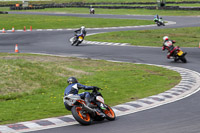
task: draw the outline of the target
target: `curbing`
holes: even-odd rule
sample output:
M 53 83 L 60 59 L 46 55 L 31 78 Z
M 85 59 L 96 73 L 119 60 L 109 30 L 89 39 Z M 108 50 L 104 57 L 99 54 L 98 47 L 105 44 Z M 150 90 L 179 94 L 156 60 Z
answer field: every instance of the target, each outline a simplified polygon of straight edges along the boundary
M 172 89 L 160 94 L 141 99 L 140 99 L 136 101 L 129 102 L 112 107 L 116 114 L 116 116 L 120 116 L 145 110 L 156 107 L 173 102 L 180 100 L 191 95 L 199 91 L 200 82 L 198 85 L 198 80 L 200 80 L 200 74 L 194 71 L 182 68 L 166 66 L 159 65 L 155 65 L 176 71 L 180 73 L 182 78 L 182 81 Z M 78 124 L 74 119 L 72 115 L 65 115 L 67 116 L 56 117 L 38 120 L 23 122 L 16 123 L 14 124 L 0 125 L 0 133 L 12 133 L 27 132 L 39 130 L 52 128 L 71 125 Z M 134 26 L 116 27 L 94 28 L 87 28 L 88 30 L 107 29 L 108 29 L 131 28 L 157 26 L 155 25 L 146 25 L 142 26 Z M 34 31 L 64 31 L 75 30 L 73 29 L 44 29 L 46 30 L 41 29 L 33 30 Z M 95 42 L 94 44 L 107 45 L 118 45 L 125 46 L 129 44 L 123 43 L 124 44 L 116 43 L 111 43 L 103 42 L 103 44 L 99 42 Z M 176 24 L 176 22 L 168 22 L 167 25 L 174 24 Z M 94 43 L 90 41 L 85 41 L 86 43 L 90 44 Z M 8 32 L 12 32 L 12 30 L 7 30 Z M 15 30 L 18 31 L 24 31 L 22 30 Z M 150 65 L 154 65 L 152 64 L 147 64 Z M 29 31 L 31 30 L 26 30 Z M 115 62 L 117 61 L 112 61 Z
M 145 98 L 134 101 L 129 102 L 112 107 L 116 114 L 116 116 L 121 116 L 137 112 L 142 111 L 153 108 L 170 103 L 177 101 L 192 95 L 200 90 L 200 83 L 197 81 L 200 81 L 200 74 L 197 72 L 188 69 L 176 67 L 167 66 L 150 64 L 145 64 L 148 65 L 152 65 L 169 69 L 174 71 L 179 72 L 182 78 L 181 82 L 177 85 L 169 90 L 162 93 Z M 46 129 L 71 125 L 78 124 L 74 119 L 72 115 L 65 115 L 67 116 L 56 117 L 38 120 L 23 122 L 16 123 L 14 124 L 0 125 L 0 133 L 12 133 L 27 132 Z M 141 63 L 137 63 L 135 64 L 139 64 Z M 112 61 L 115 62 L 117 61 Z

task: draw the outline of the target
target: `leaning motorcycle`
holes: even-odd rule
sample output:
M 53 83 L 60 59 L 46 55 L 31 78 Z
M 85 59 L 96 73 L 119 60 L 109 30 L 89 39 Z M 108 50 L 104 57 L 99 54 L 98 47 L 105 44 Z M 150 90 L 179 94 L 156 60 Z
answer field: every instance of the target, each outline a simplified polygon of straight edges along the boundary
M 163 26 L 161 25 L 165 26 L 165 25 L 164 21 L 159 19 L 160 20 L 156 21 L 157 26 Z
M 105 104 L 104 101 L 102 94 L 98 91 L 100 89 L 94 89 L 91 94 L 91 104 L 95 105 L 94 106 L 93 108 L 89 108 L 86 104 L 84 100 L 79 97 L 81 96 L 77 95 L 65 96 L 63 99 L 64 103 L 67 104 L 68 108 L 68 110 L 71 110 L 73 116 L 80 124 L 85 125 L 89 125 L 93 122 L 91 121 L 103 121 L 106 117 L 106 119 L 111 121 L 115 120 L 116 116 L 114 112 L 111 107 Z
M 90 14 L 95 14 L 95 10 L 93 8 L 91 9 L 90 10 Z
M 72 47 L 73 45 L 77 46 L 82 43 L 84 39 L 84 35 L 82 34 L 77 35 L 79 34 L 75 34 L 75 36 L 71 38 L 71 41 L 70 39 Z
M 172 57 L 174 60 L 176 62 L 180 60 L 184 63 L 187 63 L 187 61 L 185 57 L 185 56 L 187 53 L 188 52 L 183 52 L 180 48 L 178 45 L 177 48 L 176 46 L 173 54 Z
M 159 19 L 155 18 L 154 21 L 157 25 L 158 26 L 163 26 L 161 25 L 165 26 L 165 22 L 161 19 Z

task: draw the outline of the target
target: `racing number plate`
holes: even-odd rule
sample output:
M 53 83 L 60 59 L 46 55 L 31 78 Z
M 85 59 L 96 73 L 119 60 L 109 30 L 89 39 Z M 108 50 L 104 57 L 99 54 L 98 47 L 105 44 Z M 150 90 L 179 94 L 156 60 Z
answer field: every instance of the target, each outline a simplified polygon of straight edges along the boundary
M 84 38 L 82 36 L 78 36 L 80 37 L 78 38 L 82 40 Z
M 182 56 L 183 55 L 183 51 L 180 50 L 177 54 L 179 55 L 177 56 Z

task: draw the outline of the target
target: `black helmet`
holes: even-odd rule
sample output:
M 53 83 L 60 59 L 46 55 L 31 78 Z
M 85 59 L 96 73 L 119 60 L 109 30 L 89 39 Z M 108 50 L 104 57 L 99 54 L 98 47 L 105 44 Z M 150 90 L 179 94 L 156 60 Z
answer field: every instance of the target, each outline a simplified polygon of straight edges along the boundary
M 67 83 L 68 81 L 68 84 L 78 83 L 77 79 L 75 77 L 72 77 L 68 78 Z

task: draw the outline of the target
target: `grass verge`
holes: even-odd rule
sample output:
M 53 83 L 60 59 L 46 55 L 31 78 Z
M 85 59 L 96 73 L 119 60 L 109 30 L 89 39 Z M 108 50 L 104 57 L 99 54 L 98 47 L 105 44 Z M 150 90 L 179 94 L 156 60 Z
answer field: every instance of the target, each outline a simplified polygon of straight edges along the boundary
M 191 11 L 179 10 L 157 10 L 139 9 L 106 9 L 96 8 L 95 10 L 95 14 L 106 14 L 123 15 L 152 15 L 159 14 L 161 16 L 199 16 L 199 11 L 195 11 L 189 10 Z M 32 11 L 39 12 L 55 12 L 72 13 L 78 13 L 89 14 L 89 9 L 87 8 L 45 8 L 47 9 L 35 10 L 19 10 L 22 11 L 29 11 L 34 12 Z M 8 8 L 0 8 L 0 10 L 5 11 L 10 11 L 10 9 Z
M 1 19 L 0 24 L 0 28 L 11 29 L 14 25 L 15 29 L 23 29 L 24 26 L 28 27 L 32 26 L 34 30 L 35 29 L 49 29 L 68 28 L 79 28 L 83 25 L 87 28 L 108 27 L 127 26 L 144 25 L 153 24 L 153 21 L 145 20 L 141 20 L 121 19 L 114 19 L 94 18 L 85 18 L 77 17 L 61 16 L 57 16 L 37 15 L 14 15 L 10 14 L 6 15 L 2 14 L 4 15 L 0 15 Z
M 73 76 L 77 77 L 80 83 L 91 86 L 98 86 L 104 89 L 102 92 L 106 103 L 113 106 L 114 105 L 142 98 L 163 92 L 171 88 L 180 82 L 180 77 L 179 73 L 173 71 L 158 67 L 145 65 L 141 65 L 129 63 L 117 63 L 100 60 L 98 61 L 88 59 L 70 58 L 47 56 L 24 54 L 12 54 L 0 53 L 0 95 L 0 124 L 4 124 L 50 117 L 71 114 L 64 107 L 62 99 L 64 90 L 67 85 L 66 81 L 68 77 Z
M 177 43 L 175 45 L 183 47 L 198 47 L 200 35 L 200 27 L 192 27 L 188 28 L 184 28 L 168 29 L 148 30 L 128 31 L 113 32 L 107 33 L 98 34 L 90 36 L 87 36 L 87 40 L 91 41 L 110 42 L 129 43 L 132 45 L 139 46 L 162 46 L 163 40 L 162 41 L 163 36 L 169 36 L 170 38 L 171 39 L 176 40 Z

